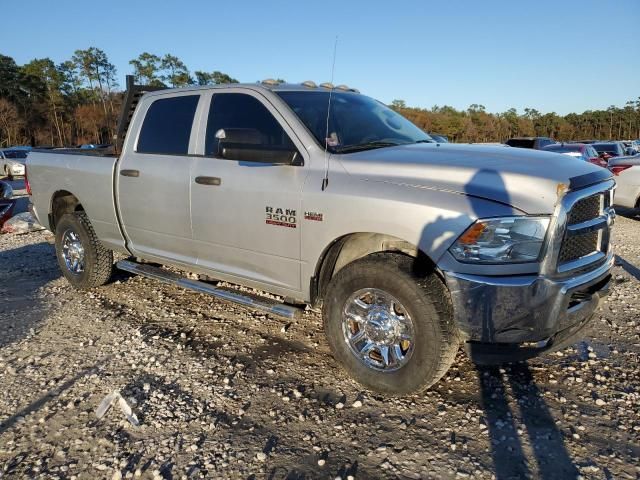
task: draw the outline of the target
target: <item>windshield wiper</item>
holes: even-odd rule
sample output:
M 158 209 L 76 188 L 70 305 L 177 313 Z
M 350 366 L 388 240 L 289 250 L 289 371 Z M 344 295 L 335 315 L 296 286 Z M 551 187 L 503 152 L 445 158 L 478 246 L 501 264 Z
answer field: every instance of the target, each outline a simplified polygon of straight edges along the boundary
M 423 140 L 418 140 L 412 143 L 437 143 L 433 140 L 421 139 Z
M 360 144 L 348 145 L 343 147 L 339 147 L 335 149 L 336 153 L 349 153 L 358 151 L 362 151 L 371 149 L 402 145 L 400 143 L 384 141 L 373 141 Z

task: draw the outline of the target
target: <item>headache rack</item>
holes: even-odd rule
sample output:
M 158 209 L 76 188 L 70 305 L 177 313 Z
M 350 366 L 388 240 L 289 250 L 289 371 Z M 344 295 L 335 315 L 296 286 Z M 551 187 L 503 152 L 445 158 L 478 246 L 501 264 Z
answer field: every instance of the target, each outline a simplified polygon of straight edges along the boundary
M 134 75 L 126 75 L 126 91 L 117 127 L 117 131 L 114 144 L 116 154 L 121 152 L 125 137 L 129 127 L 132 117 L 139 102 L 144 93 L 158 90 L 167 89 L 163 86 L 135 85 Z

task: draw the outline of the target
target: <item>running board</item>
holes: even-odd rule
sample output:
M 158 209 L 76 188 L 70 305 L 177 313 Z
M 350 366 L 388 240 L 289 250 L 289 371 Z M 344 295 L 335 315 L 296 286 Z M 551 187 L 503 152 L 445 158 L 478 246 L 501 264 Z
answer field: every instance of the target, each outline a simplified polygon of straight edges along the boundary
M 247 295 L 238 292 L 234 292 L 215 287 L 207 283 L 182 277 L 177 274 L 158 267 L 138 263 L 126 260 L 117 262 L 116 267 L 122 270 L 149 278 L 157 280 L 164 283 L 171 284 L 201 293 L 208 294 L 219 299 L 229 301 L 250 308 L 262 311 L 292 320 L 298 318 L 301 314 L 301 309 L 278 302 Z

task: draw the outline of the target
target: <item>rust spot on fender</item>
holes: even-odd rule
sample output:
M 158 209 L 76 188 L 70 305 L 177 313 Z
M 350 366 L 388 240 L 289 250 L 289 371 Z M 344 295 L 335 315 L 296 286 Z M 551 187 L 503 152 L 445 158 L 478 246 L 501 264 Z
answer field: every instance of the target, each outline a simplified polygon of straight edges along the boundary
M 559 183 L 556 190 L 558 199 L 559 200 L 565 195 L 568 190 L 568 185 L 567 185 L 563 183 Z

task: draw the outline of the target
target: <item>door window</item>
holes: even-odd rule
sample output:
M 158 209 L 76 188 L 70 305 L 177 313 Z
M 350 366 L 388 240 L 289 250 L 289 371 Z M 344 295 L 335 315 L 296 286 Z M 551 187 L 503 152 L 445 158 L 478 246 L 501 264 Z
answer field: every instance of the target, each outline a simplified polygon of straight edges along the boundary
M 148 109 L 141 128 L 136 151 L 140 153 L 171 154 L 188 154 L 190 136 L 195 113 L 200 95 L 183 95 L 155 100 Z
M 232 130 L 245 132 L 245 137 L 257 146 L 266 148 L 295 150 L 293 143 L 282 127 L 265 106 L 258 100 L 250 95 L 238 93 L 222 93 L 213 95 L 208 118 L 205 147 L 205 155 L 212 156 L 219 156 L 219 140 L 215 134 L 221 130 Z

